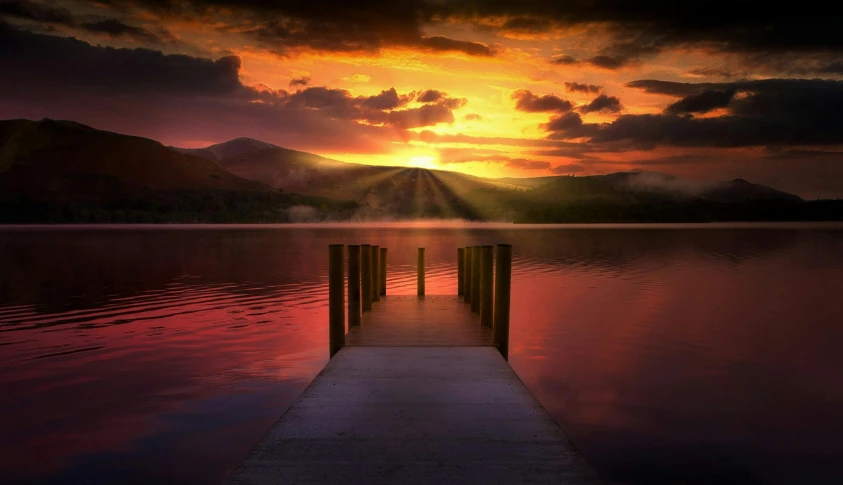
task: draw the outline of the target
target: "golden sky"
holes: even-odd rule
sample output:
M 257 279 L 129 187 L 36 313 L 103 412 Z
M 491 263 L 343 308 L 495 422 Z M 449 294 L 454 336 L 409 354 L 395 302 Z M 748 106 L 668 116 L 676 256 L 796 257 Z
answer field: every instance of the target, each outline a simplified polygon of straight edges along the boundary
M 421 0 L 390 2 L 179 0 L 72 0 L 57 2 L 12 0 L 0 6 L 2 33 L 13 41 L 2 57 L 11 62 L 12 82 L 0 117 L 67 117 L 100 128 L 154 138 L 168 145 L 199 147 L 244 136 L 349 162 L 439 168 L 489 177 L 598 174 L 639 168 L 710 181 L 743 177 L 812 196 L 840 194 L 843 176 L 839 161 L 843 136 L 833 134 L 833 107 L 843 105 L 842 66 L 835 26 L 821 15 L 769 8 L 759 15 L 747 1 L 743 11 L 726 2 L 711 2 L 708 9 L 651 2 L 574 1 L 564 3 L 528 0 L 522 2 Z M 53 87 L 50 72 L 62 73 Z M 37 67 L 25 59 L 46 59 Z

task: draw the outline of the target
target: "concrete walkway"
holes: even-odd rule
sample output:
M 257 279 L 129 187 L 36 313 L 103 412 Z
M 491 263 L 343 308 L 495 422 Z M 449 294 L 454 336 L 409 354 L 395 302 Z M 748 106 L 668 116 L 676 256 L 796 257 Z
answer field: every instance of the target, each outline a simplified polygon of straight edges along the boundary
M 243 464 L 226 480 L 231 484 L 288 484 L 309 483 L 332 484 L 439 484 L 450 483 L 515 484 L 519 483 L 596 484 L 599 480 L 553 419 L 534 398 L 494 347 L 378 347 L 352 346 L 341 349 L 249 455 Z
M 374 304 L 374 310 L 363 314 L 361 325 L 350 329 L 346 336 L 346 345 L 377 346 L 473 346 L 492 345 L 492 329 L 480 326 L 480 315 L 470 312 L 470 306 L 454 295 L 429 295 L 427 296 L 382 296 L 380 301 Z

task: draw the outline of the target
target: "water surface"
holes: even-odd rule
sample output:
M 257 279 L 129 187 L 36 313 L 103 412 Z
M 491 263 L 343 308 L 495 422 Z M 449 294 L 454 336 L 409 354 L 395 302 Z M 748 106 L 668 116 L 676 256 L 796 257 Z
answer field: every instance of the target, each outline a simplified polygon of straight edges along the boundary
M 0 229 L 0 483 L 216 483 L 236 465 L 327 361 L 327 244 L 373 243 L 390 248 L 388 288 L 391 294 L 415 293 L 415 247 L 427 247 L 427 293 L 456 293 L 456 247 L 503 242 L 514 244 L 511 363 L 519 376 L 560 423 L 602 477 L 610 482 L 642 484 L 760 483 L 841 483 L 843 412 L 843 305 L 839 304 L 843 267 L 843 226 L 794 224 L 738 226 L 409 226 L 38 227 Z

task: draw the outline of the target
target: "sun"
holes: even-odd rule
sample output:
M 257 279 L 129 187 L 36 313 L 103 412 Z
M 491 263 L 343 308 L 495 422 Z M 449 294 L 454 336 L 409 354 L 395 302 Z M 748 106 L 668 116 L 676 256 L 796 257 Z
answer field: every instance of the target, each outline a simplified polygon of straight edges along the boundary
M 436 161 L 436 157 L 432 156 L 410 156 L 407 165 L 411 167 L 430 169 L 434 169 L 438 167 Z

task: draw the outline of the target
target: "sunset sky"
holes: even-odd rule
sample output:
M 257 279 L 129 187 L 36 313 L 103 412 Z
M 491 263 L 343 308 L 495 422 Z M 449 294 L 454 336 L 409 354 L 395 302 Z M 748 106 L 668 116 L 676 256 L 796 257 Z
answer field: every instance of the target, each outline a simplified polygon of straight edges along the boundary
M 153 138 L 171 146 L 198 147 L 245 136 L 350 162 L 439 168 L 492 177 L 566 174 L 583 175 L 642 169 L 702 180 L 748 179 L 809 197 L 843 197 L 843 22 L 819 6 L 745 1 L 675 2 L 520 0 L 300 1 L 171 0 L 0 0 L 0 118 L 67 118 L 102 129 Z

